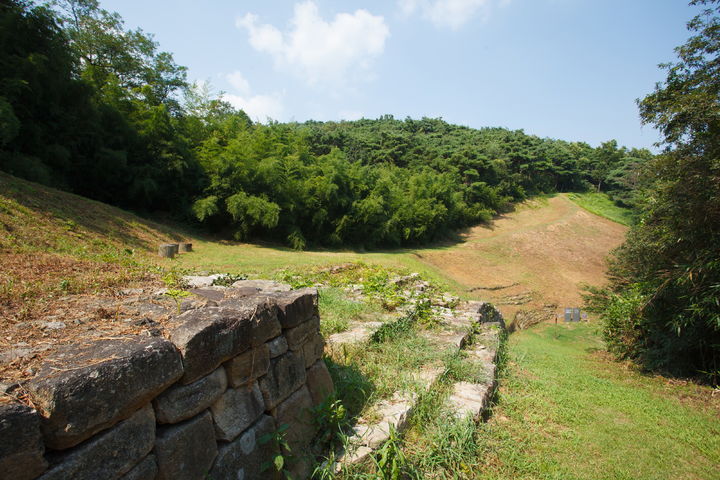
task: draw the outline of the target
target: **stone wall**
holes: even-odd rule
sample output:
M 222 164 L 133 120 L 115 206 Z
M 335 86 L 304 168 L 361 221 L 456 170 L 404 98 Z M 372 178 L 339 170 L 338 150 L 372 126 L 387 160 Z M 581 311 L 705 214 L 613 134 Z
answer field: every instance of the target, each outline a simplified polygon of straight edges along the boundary
M 95 479 L 149 480 L 154 479 L 191 480 L 272 479 L 272 471 L 261 468 L 277 451 L 277 441 L 261 442 L 259 438 L 278 431 L 281 425 L 288 425 L 284 434 L 293 454 L 289 467 L 295 479 L 309 476 L 310 458 L 303 457 L 316 434 L 312 408 L 320 404 L 333 389 L 332 380 L 322 358 L 324 343 L 320 333 L 316 290 L 268 291 L 246 287 L 224 290 L 199 308 L 191 309 L 172 318 L 164 336 L 111 337 L 63 346 L 50 356 L 36 376 L 23 386 L 25 403 L 0 402 L 0 477 L 16 480 Z

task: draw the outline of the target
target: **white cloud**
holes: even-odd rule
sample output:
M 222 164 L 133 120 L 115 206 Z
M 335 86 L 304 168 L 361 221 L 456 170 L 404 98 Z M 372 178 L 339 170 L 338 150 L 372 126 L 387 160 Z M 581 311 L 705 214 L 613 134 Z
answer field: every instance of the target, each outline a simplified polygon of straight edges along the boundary
M 234 93 L 223 93 L 223 99 L 228 102 L 236 108 L 242 109 L 253 121 L 264 122 L 269 119 L 280 120 L 284 118 L 285 111 L 283 99 L 283 95 L 279 93 L 265 94 L 253 94 L 250 84 L 239 70 L 223 76 L 234 89 Z
M 242 74 L 240 71 L 236 71 L 232 73 L 225 76 L 226 80 L 238 91 L 243 94 L 248 94 L 250 91 L 250 87 L 249 83 Z
M 269 119 L 278 120 L 283 118 L 284 114 L 284 107 L 282 99 L 279 95 L 275 94 L 265 95 L 264 94 L 243 96 L 225 93 L 222 98 L 236 108 L 242 109 L 253 121 L 264 122 Z
M 417 12 L 424 18 L 430 21 L 438 27 L 443 28 L 449 28 L 453 30 L 457 30 L 474 17 L 479 15 L 486 20 L 491 8 L 497 3 L 500 7 L 508 6 L 512 0 L 402 0 L 398 0 L 399 7 L 404 15 L 412 15 Z
M 283 32 L 270 24 L 261 24 L 258 17 L 251 13 L 237 19 L 236 25 L 248 32 L 250 44 L 255 50 L 271 55 L 277 69 L 291 72 L 311 85 L 330 86 L 334 88 L 346 86 L 359 78 L 367 79 L 372 77 L 370 70 L 372 60 L 383 53 L 386 39 L 389 35 L 389 29 L 382 16 L 376 16 L 363 9 L 357 10 L 353 13 L 339 13 L 330 21 L 326 21 L 320 16 L 317 5 L 312 1 L 295 4 L 294 13 L 289 31 Z

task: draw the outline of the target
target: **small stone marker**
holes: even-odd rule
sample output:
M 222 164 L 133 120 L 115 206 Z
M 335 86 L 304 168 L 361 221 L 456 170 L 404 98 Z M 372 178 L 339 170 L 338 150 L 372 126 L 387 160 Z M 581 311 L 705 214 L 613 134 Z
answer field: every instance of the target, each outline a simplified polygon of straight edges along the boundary
M 178 244 L 163 244 L 159 246 L 158 253 L 160 257 L 170 258 L 174 258 L 175 254 L 177 253 L 176 249 L 178 248 Z
M 583 313 L 580 308 L 574 307 L 570 308 L 564 308 L 564 322 L 579 322 L 583 319 L 587 319 L 587 314 Z
M 183 242 L 185 243 L 180 243 L 178 244 L 179 248 L 179 253 L 184 253 L 191 252 L 192 250 L 192 243 L 191 243 Z

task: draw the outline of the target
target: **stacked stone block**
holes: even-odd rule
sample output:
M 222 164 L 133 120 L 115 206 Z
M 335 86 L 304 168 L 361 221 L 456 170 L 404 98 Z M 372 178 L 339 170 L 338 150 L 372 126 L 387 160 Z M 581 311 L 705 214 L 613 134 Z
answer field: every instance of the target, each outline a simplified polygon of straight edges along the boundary
M 16 403 L 0 403 L 0 472 L 15 480 L 84 479 L 181 480 L 274 479 L 273 469 L 265 468 L 277 452 L 278 441 L 261 441 L 282 429 L 292 453 L 284 452 L 294 478 L 308 478 L 312 461 L 301 453 L 307 452 L 316 432 L 313 411 L 333 389 L 332 380 L 322 358 L 324 342 L 320 334 L 316 290 L 272 291 L 248 287 L 218 291 L 200 308 L 189 310 L 173 318 L 167 339 L 155 337 L 126 337 L 91 341 L 62 348 L 52 355 L 35 378 L 23 385 L 34 408 Z

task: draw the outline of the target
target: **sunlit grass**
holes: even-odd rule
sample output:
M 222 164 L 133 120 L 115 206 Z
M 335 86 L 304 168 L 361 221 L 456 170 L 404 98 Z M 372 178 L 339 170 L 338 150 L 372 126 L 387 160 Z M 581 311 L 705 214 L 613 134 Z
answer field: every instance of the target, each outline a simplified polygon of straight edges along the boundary
M 509 368 L 491 424 L 481 426 L 483 468 L 478 477 L 493 479 L 531 478 L 536 479 L 716 479 L 720 460 L 720 427 L 718 401 L 711 398 L 711 390 L 689 384 L 673 384 L 665 379 L 644 376 L 608 359 L 595 351 L 602 347 L 592 325 L 562 325 L 521 332 L 511 336 Z
M 567 198 L 586 210 L 594 214 L 608 219 L 626 226 L 631 226 L 635 221 L 636 217 L 632 210 L 618 206 L 604 193 L 589 192 L 583 193 L 572 193 L 566 194 Z

